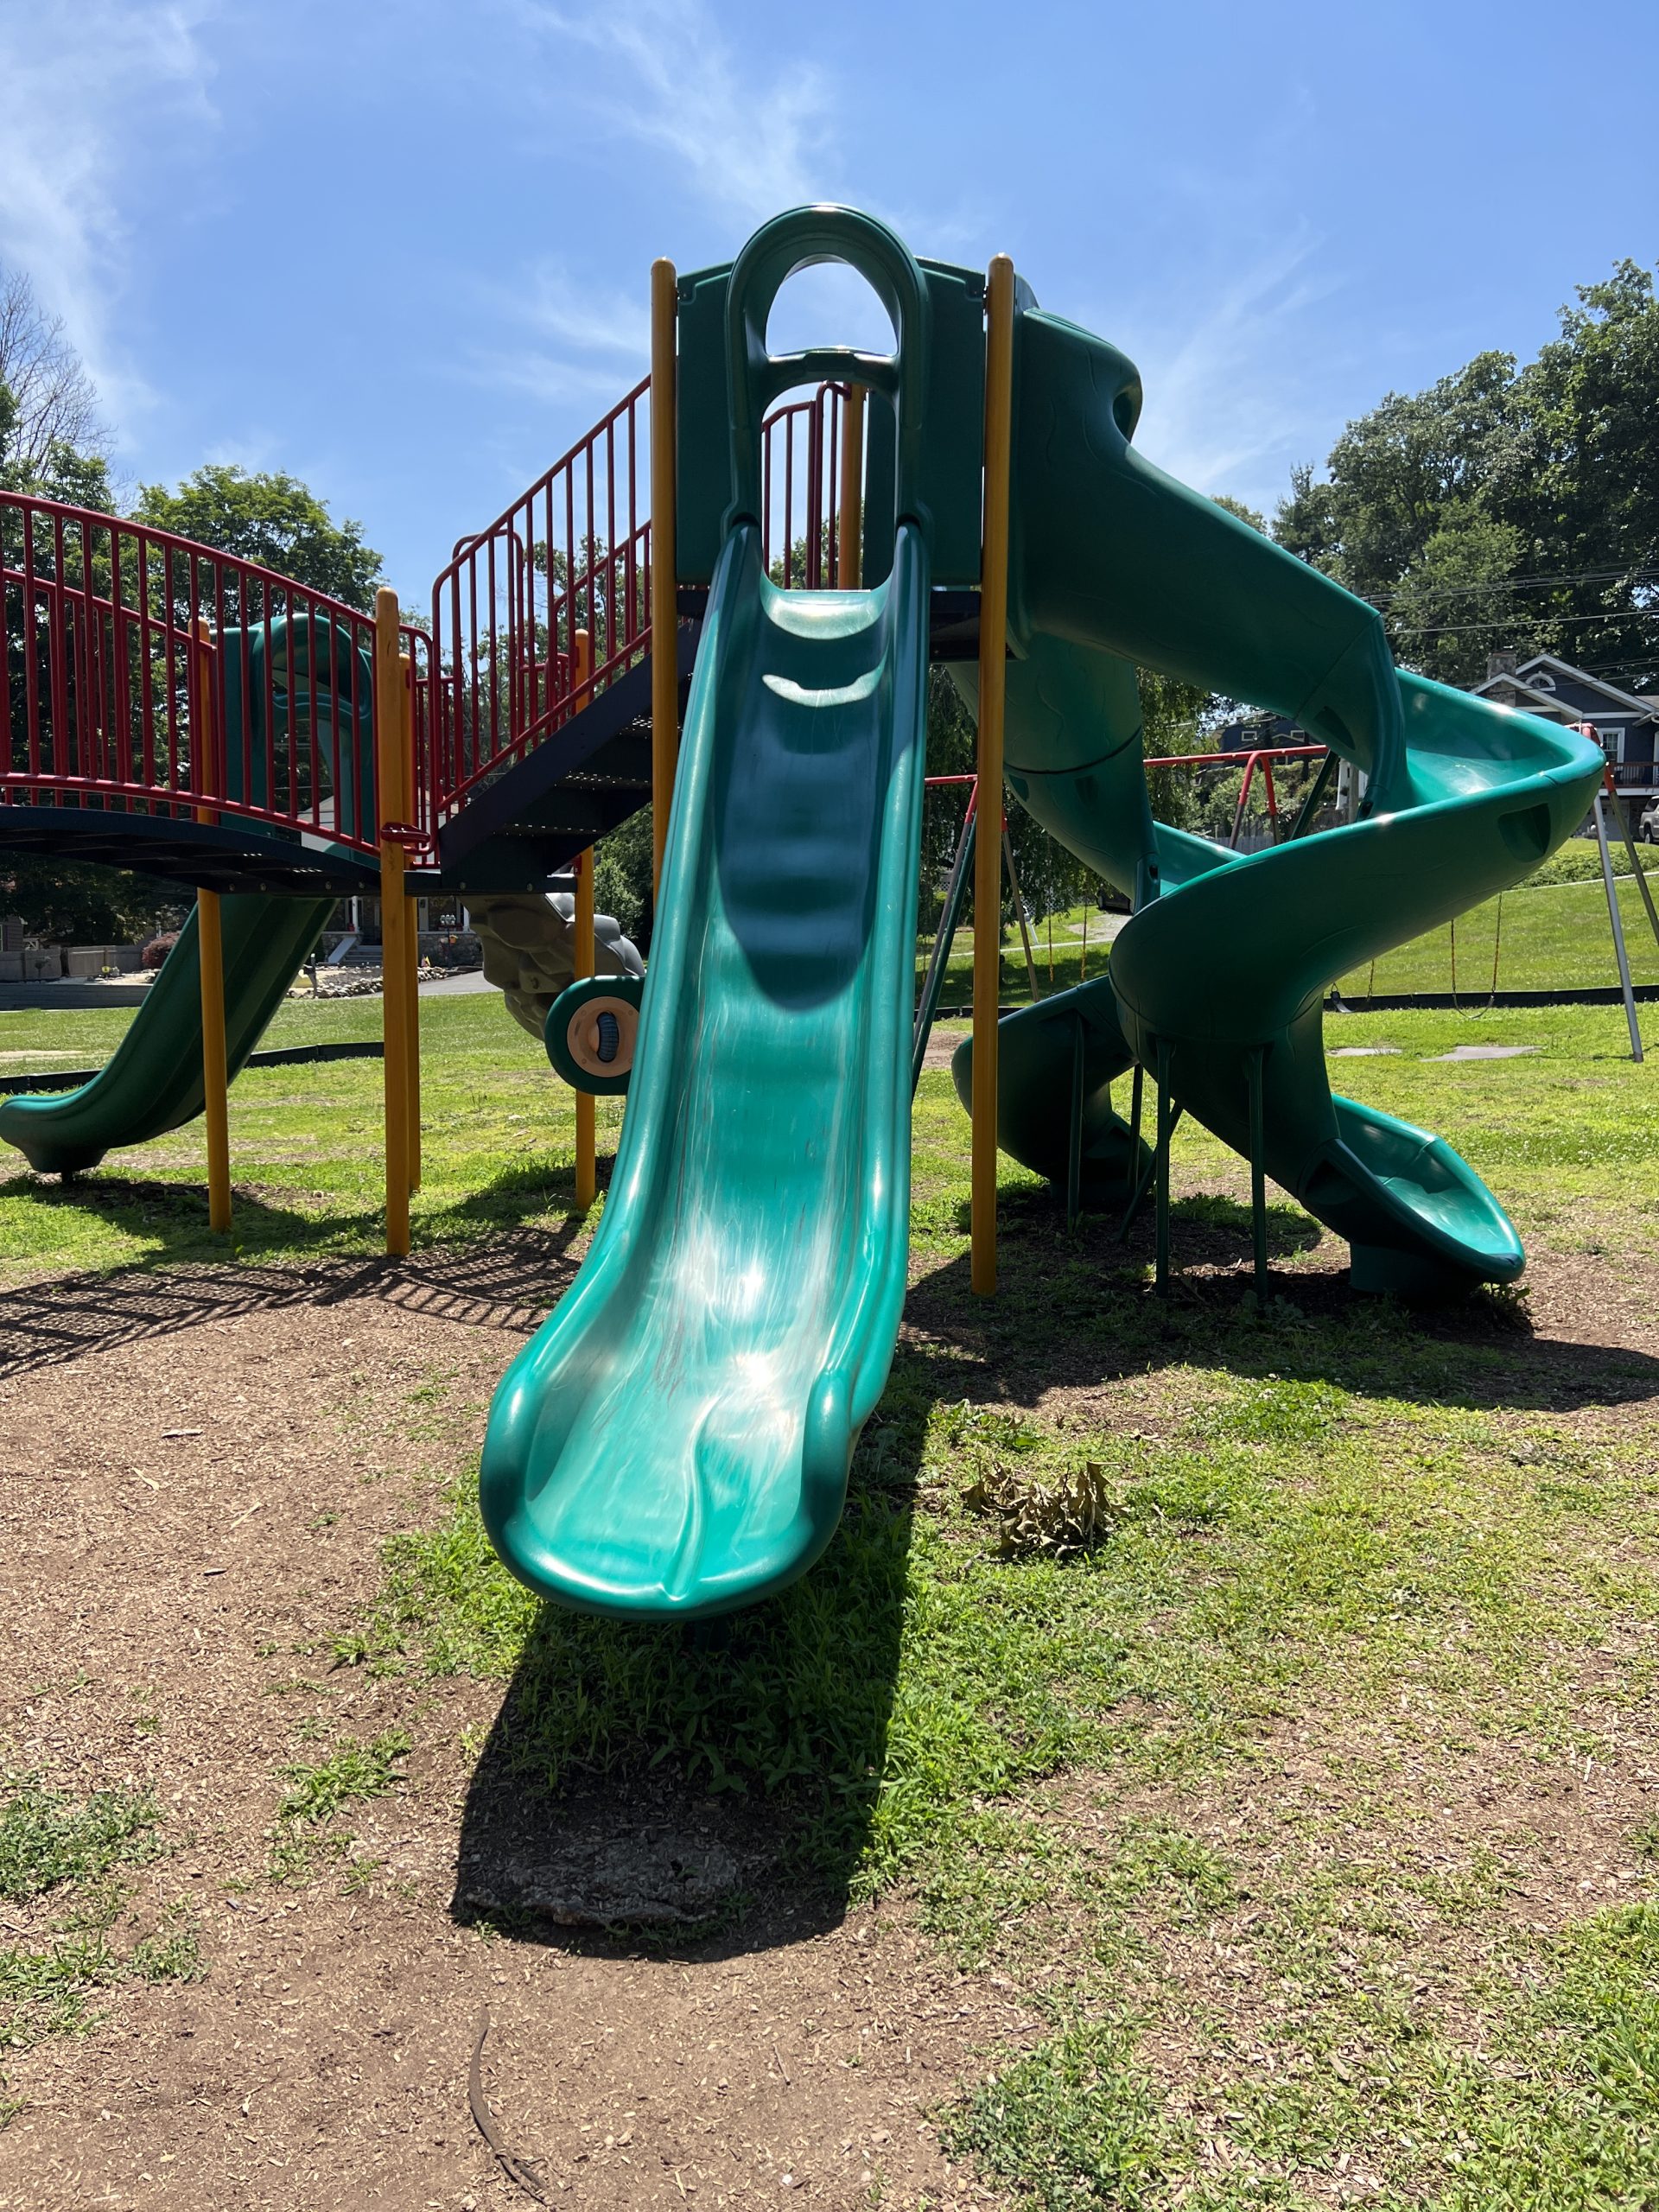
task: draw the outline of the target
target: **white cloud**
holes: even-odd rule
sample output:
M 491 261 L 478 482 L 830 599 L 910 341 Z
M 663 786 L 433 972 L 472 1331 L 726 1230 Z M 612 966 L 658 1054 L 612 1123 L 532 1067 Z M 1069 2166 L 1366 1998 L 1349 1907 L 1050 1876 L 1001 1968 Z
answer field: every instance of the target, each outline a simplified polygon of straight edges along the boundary
M 1201 311 L 1190 319 L 1172 319 L 1166 292 L 1154 302 L 1083 318 L 1128 352 L 1141 372 L 1147 399 L 1135 444 L 1160 466 L 1206 493 L 1230 493 L 1261 507 L 1287 487 L 1289 463 L 1311 457 L 1309 383 L 1325 381 L 1332 366 L 1329 336 L 1313 314 L 1338 288 L 1338 281 L 1319 276 L 1314 267 L 1322 241 L 1310 231 L 1302 230 L 1255 253 L 1206 293 Z
M 198 130 L 212 118 L 207 90 L 212 70 L 198 35 L 214 0 L 57 0 L 57 4 L 10 6 L 0 12 L 0 86 L 3 86 L 3 120 L 0 124 L 0 257 L 27 272 L 42 304 L 60 315 L 111 412 L 129 417 L 150 404 L 150 396 L 112 336 L 113 313 L 122 289 L 121 248 L 130 226 L 124 201 L 130 179 L 154 166 L 187 121 Z
M 587 102 L 618 135 L 633 138 L 669 156 L 708 200 L 754 219 L 824 194 L 832 111 L 830 88 L 819 70 L 795 60 L 767 82 L 747 69 L 701 0 L 620 0 L 582 15 L 568 14 L 544 0 L 517 0 L 515 13 L 533 31 L 581 45 L 597 56 L 619 81 L 595 86 Z

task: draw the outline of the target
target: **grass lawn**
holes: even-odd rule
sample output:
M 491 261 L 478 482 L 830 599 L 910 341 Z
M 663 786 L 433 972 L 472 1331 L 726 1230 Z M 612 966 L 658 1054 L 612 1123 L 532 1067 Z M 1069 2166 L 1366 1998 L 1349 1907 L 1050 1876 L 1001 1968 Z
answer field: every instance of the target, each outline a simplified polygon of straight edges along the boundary
M 512 1686 L 494 1753 L 554 1791 L 600 1777 L 748 1807 L 781 1835 L 780 1880 L 903 1904 L 975 1987 L 1015 1992 L 1030 2031 L 993 2047 L 932 2113 L 951 2146 L 1012 2203 L 1054 2212 L 1432 2206 L 1445 2212 L 1576 2212 L 1652 2205 L 1659 2152 L 1659 1149 L 1651 1141 L 1652 1072 L 1625 1057 L 1622 1013 L 1612 1008 L 1329 1017 L 1338 1086 L 1442 1132 L 1492 1184 L 1535 1251 L 1538 1287 L 1425 1315 L 1346 1294 L 1340 1248 L 1280 1193 L 1270 1208 L 1276 1297 L 1264 1315 L 1247 1295 L 1249 1217 L 1241 1163 L 1185 1122 L 1175 1138 L 1175 1294 L 1151 1297 L 1144 1224 L 1127 1250 L 1097 1222 L 1069 1237 L 1048 1192 L 1005 1161 L 1000 1297 L 976 1302 L 967 1288 L 967 1128 L 944 1072 L 925 1075 L 915 1121 L 911 1300 L 886 1400 L 859 1446 L 845 1525 L 823 1564 L 785 1598 L 711 1634 L 626 1627 L 542 1611 L 493 1560 L 461 1464 L 430 1524 L 389 1541 L 381 1593 L 338 1657 L 407 1681 L 417 1747 L 425 1684 L 455 1671 Z M 200 1130 L 184 1130 L 63 1192 L 19 1171 L 0 1184 L 0 1260 L 13 1283 L 60 1271 L 377 1249 L 378 1065 L 340 1063 L 245 1075 L 232 1095 L 238 1223 L 232 1250 L 207 1232 Z M 414 1230 L 423 1245 L 569 1227 L 572 1104 L 531 1041 L 483 996 L 425 1005 L 426 1176 Z M 39 1048 L 44 1017 L 5 1015 L 0 1047 Z M 1442 1058 L 1471 1041 L 1537 1048 L 1497 1063 Z M 365 1014 L 355 1005 L 283 1014 L 284 1031 Z
M 1454 924 L 1414 939 L 1340 981 L 1344 996 L 1450 993 L 1481 1001 L 1495 988 L 1501 991 L 1618 988 L 1618 979 L 1604 890 L 1599 881 L 1526 887 L 1472 909 Z M 1053 917 L 1053 988 L 1065 988 L 1103 974 L 1108 947 L 1103 927 L 1116 919 L 1090 908 L 1087 947 L 1081 938 L 1084 908 Z M 1659 951 L 1637 885 L 1627 877 L 1618 882 L 1618 892 L 1633 981 L 1659 985 Z M 942 1002 L 965 1007 L 971 997 L 971 931 L 958 931 L 947 966 Z M 1026 1002 L 1030 995 L 1019 931 L 1014 927 L 1005 933 L 1001 999 L 1005 1006 Z M 1033 925 L 1033 950 L 1040 989 L 1050 989 L 1049 920 Z M 928 946 L 924 943 L 918 962 L 918 975 L 925 969 Z M 1659 899 L 1659 861 L 1651 868 L 1656 899 Z

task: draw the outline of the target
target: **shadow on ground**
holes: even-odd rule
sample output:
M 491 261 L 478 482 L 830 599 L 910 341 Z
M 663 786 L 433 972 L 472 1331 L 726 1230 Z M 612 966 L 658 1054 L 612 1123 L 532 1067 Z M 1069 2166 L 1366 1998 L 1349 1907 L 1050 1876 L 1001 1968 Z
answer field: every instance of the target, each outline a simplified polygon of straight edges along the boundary
M 1112 1220 L 1087 1216 L 1072 1233 L 1046 1190 L 1008 1194 L 1002 1204 L 998 1298 L 990 1305 L 972 1296 L 965 1254 L 912 1281 L 906 1311 L 906 1332 L 926 1342 L 953 1344 L 966 1359 L 958 1370 L 971 1395 L 1031 1405 L 1052 1389 L 1082 1389 L 1192 1362 L 1247 1376 L 1319 1379 L 1365 1395 L 1478 1408 L 1545 1409 L 1646 1403 L 1659 1399 L 1659 1359 L 1637 1348 L 1551 1335 L 1534 1324 L 1526 1290 L 1481 1289 L 1461 1301 L 1420 1308 L 1352 1291 L 1347 1264 L 1296 1264 L 1322 1242 L 1319 1226 L 1288 1203 L 1268 1207 L 1271 1286 L 1265 1312 L 1255 1299 L 1249 1207 L 1217 1195 L 1180 1198 L 1171 1208 L 1174 1271 L 1166 1296 L 1152 1287 L 1152 1224 L 1143 1217 L 1122 1242 Z M 1347 1247 L 1327 1238 L 1332 1255 Z
M 475 1770 L 463 1812 L 454 1912 L 518 1936 L 582 1948 L 622 1940 L 691 1948 L 701 1956 L 730 1955 L 815 1935 L 837 1923 L 855 1897 L 876 1824 L 899 1659 L 915 1494 L 931 1405 L 956 1380 L 956 1362 L 914 1346 L 900 1349 L 883 1403 L 856 1451 L 845 1516 L 830 1550 L 810 1574 L 772 1603 L 705 1624 L 633 1624 L 543 1608 Z
M 420 1252 L 407 1259 L 348 1258 L 296 1263 L 201 1260 L 84 1274 L 0 1293 L 0 1378 L 74 1360 L 92 1352 L 285 1306 L 327 1306 L 369 1297 L 439 1319 L 523 1335 L 537 1326 L 575 1274 L 571 1248 L 584 1230 L 582 1222 L 572 1218 L 552 1230 L 522 1229 L 474 1242 Z

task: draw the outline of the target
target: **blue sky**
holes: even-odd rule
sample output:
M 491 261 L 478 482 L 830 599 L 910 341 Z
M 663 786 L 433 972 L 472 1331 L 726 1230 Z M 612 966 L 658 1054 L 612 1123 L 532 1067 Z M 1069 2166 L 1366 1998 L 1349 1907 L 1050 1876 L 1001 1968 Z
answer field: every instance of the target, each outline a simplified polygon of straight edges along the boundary
M 665 252 L 683 270 L 730 257 L 764 215 L 809 197 L 849 199 L 893 221 L 916 251 L 978 265 L 1006 250 L 1046 304 L 1113 337 L 1144 372 L 1143 448 L 1192 482 L 1269 507 L 1295 461 L 1320 459 L 1344 422 L 1391 389 L 1414 389 L 1489 345 L 1529 353 L 1551 334 L 1557 305 L 1622 256 L 1659 257 L 1659 11 L 1649 0 L 1586 0 L 1569 17 L 1538 3 L 1227 4 L 866 4 L 808 11 L 742 0 L 0 0 L 0 258 L 26 269 L 94 369 L 127 480 L 172 480 L 206 459 L 292 470 L 365 528 L 404 598 L 419 601 L 456 537 L 486 522 L 644 372 L 649 261 Z M 880 338 L 857 288 L 815 276 L 775 339 Z

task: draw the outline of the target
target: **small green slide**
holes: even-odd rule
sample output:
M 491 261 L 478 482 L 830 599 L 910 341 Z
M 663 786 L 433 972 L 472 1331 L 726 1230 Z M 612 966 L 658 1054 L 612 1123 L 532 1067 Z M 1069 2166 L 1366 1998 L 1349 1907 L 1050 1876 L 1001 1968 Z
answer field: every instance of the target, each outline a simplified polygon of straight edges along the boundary
M 482 1510 L 500 1554 L 531 1586 L 581 1609 L 705 1615 L 761 1598 L 796 1578 L 822 1552 L 840 1518 L 853 1445 L 884 1387 L 905 1292 L 909 1182 L 909 1023 L 925 741 L 927 558 L 918 531 L 901 526 L 892 578 L 870 594 L 781 593 L 765 578 L 758 528 L 745 521 L 729 537 L 713 589 L 683 738 L 659 921 L 645 985 L 638 1056 L 607 1207 L 577 1282 L 506 1374 L 491 1417 L 482 1468 Z
M 41 1173 L 71 1173 L 92 1168 L 111 1149 L 147 1141 L 200 1116 L 204 1105 L 200 957 L 194 909 L 112 1058 L 89 1083 L 67 1096 L 22 1096 L 0 1100 L 0 1139 L 16 1146 Z M 228 1071 L 232 1078 L 240 1071 L 322 933 L 336 900 L 237 893 L 221 898 Z
M 1356 1287 L 1428 1295 L 1515 1279 L 1525 1255 L 1502 1206 L 1441 1139 L 1329 1090 L 1322 1041 L 1323 995 L 1338 976 L 1521 880 L 1581 822 L 1603 768 L 1599 747 L 1576 734 L 1395 670 L 1378 614 L 1224 511 L 1147 463 L 1130 443 L 1140 403 L 1139 378 L 1122 353 L 1072 325 L 1029 308 L 1018 316 L 1011 621 L 1023 656 L 1008 671 L 1007 762 L 1009 786 L 1039 821 L 1134 900 L 1135 913 L 1113 945 L 1109 976 L 1005 1019 L 1000 1028 L 999 1135 L 1007 1150 L 1056 1180 L 1068 1172 L 1074 1054 L 1083 1055 L 1083 1197 L 1121 1204 L 1130 1161 L 1128 1132 L 1111 1108 L 1109 1084 L 1134 1061 L 1164 1072 L 1173 1096 L 1231 1147 L 1249 1155 L 1252 1071 L 1261 1071 L 1265 1172 L 1351 1243 Z M 1362 819 L 1246 858 L 1153 822 L 1145 790 L 1135 663 L 1286 713 L 1367 774 Z M 971 1043 L 954 1064 L 959 1096 L 971 1096 Z
M 221 653 L 226 728 L 245 737 L 224 747 L 227 797 L 264 802 L 270 770 L 264 719 L 270 699 L 278 749 L 315 715 L 315 741 L 333 782 L 330 803 L 337 823 L 359 827 L 374 818 L 370 660 L 342 626 L 324 615 L 307 614 L 224 632 Z M 21 1096 L 0 1100 L 0 1139 L 18 1147 L 39 1172 L 70 1174 L 92 1168 L 111 1150 L 145 1142 L 200 1116 L 205 1104 L 197 912 L 194 910 L 114 1055 L 92 1081 L 65 1096 Z M 238 1076 L 326 927 L 337 899 L 249 893 L 224 894 L 221 903 L 228 1076 Z M 143 834 L 134 833 L 133 860 L 143 865 Z

